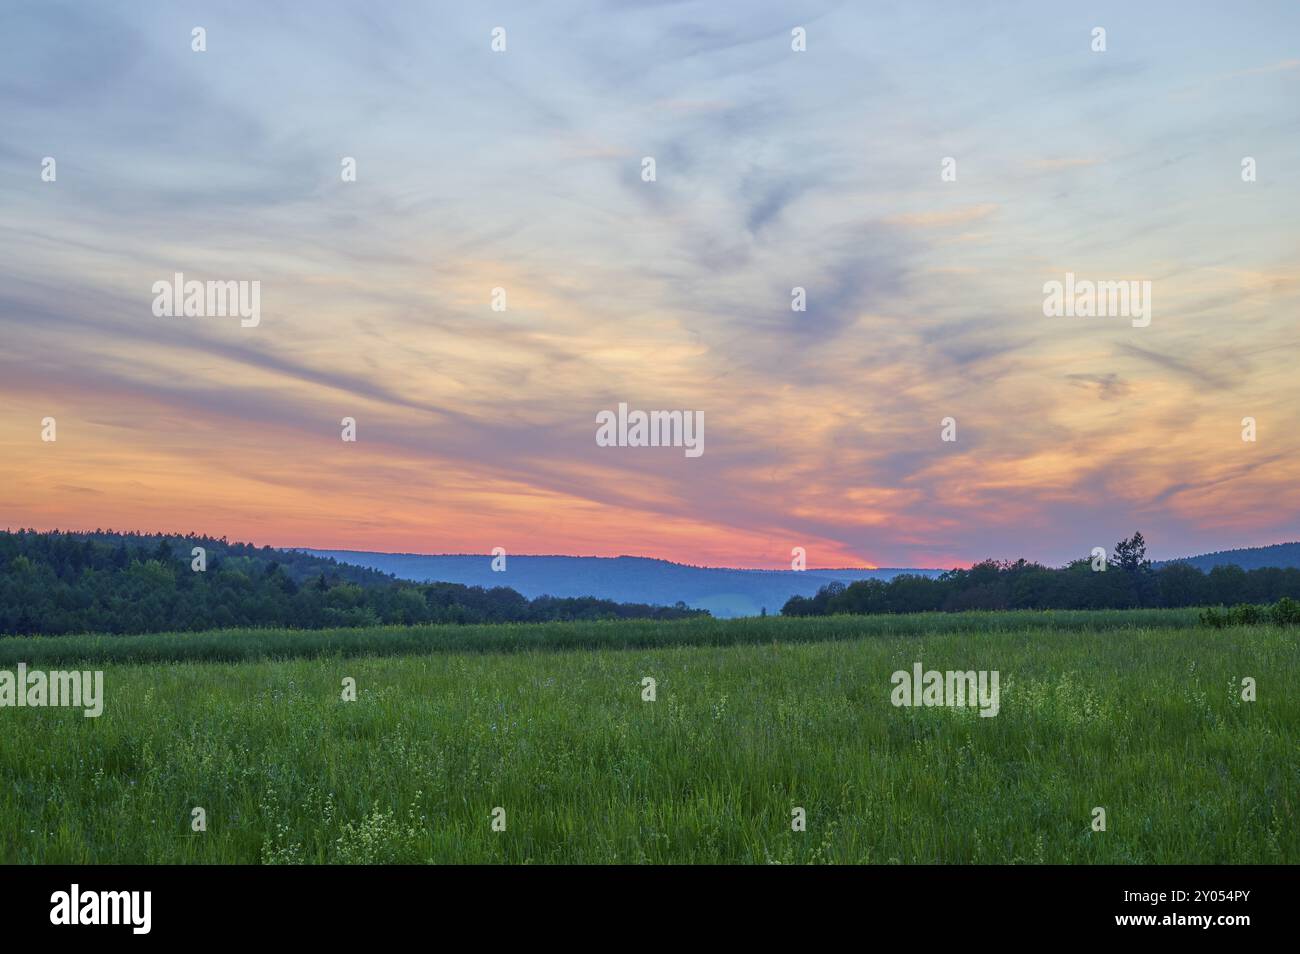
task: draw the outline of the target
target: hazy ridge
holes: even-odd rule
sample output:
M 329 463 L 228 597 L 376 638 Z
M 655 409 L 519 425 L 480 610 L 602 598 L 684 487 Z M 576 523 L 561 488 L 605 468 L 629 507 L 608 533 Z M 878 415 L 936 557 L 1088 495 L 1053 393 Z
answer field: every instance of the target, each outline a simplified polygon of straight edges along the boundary
M 779 613 L 785 602 L 793 595 L 810 596 L 829 583 L 874 578 L 887 580 L 904 572 L 935 577 L 942 571 L 935 569 L 811 569 L 804 571 L 698 567 L 643 557 L 507 556 L 505 572 L 493 572 L 489 555 L 444 555 L 390 554 L 360 551 L 304 549 L 306 553 L 372 569 L 414 582 L 438 581 L 485 587 L 508 586 L 530 599 L 539 596 L 586 596 L 672 606 L 680 601 L 693 608 L 706 609 L 719 618 Z
M 401 579 L 421 582 L 436 581 L 486 587 L 508 586 L 530 599 L 545 595 L 560 597 L 590 596 L 618 601 L 668 605 L 684 602 L 689 607 L 706 609 L 719 618 L 778 613 L 791 596 L 811 596 L 832 581 L 847 583 L 864 579 L 888 580 L 903 573 L 934 577 L 945 571 L 937 568 L 818 568 L 801 571 L 700 567 L 640 556 L 598 557 L 547 555 L 508 555 L 505 572 L 492 571 L 492 558 L 485 554 L 394 554 L 364 551 L 293 548 L 297 551 L 379 571 Z M 1265 567 L 1300 567 L 1300 543 L 1283 543 L 1269 546 L 1222 551 L 1155 563 L 1184 562 L 1206 571 L 1218 565 L 1236 565 L 1246 569 Z

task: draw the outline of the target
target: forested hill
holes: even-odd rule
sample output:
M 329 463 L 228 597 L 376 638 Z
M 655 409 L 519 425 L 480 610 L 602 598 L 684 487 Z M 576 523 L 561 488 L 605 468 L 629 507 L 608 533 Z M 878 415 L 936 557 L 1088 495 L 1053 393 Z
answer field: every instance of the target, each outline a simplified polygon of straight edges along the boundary
M 137 633 L 259 626 L 315 628 L 439 622 L 468 623 L 623 618 L 674 618 L 704 614 L 681 607 L 657 607 L 590 598 L 526 598 L 508 587 L 485 588 L 448 583 L 413 584 L 380 572 L 317 556 L 194 535 L 153 535 L 96 530 L 92 532 L 35 532 L 0 532 L 0 634 Z
M 1259 547 L 1220 551 L 1154 564 L 1158 567 L 1174 562 L 1184 563 L 1207 572 L 1216 566 L 1227 566 L 1234 565 L 1246 570 L 1262 568 L 1300 568 L 1300 542 L 1291 542 Z

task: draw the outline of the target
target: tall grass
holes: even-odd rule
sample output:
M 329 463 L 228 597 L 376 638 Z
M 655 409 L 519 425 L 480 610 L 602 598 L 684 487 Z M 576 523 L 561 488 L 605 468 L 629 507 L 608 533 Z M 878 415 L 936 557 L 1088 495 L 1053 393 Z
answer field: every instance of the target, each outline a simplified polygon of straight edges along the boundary
M 1023 616 L 982 627 L 952 617 L 724 623 L 549 627 L 421 631 L 404 644 L 393 630 L 327 634 L 319 658 L 106 666 L 104 715 L 94 720 L 68 709 L 0 709 L 0 862 L 783 862 L 1251 863 L 1300 861 L 1299 660 L 1294 633 L 1263 625 L 1225 631 L 1165 626 L 1096 632 L 1056 613 L 1051 622 Z M 998 669 L 1002 709 L 994 719 L 966 710 L 894 708 L 889 702 L 891 673 L 920 661 L 929 669 Z M 225 647 L 253 639 L 249 658 L 283 652 L 284 641 L 322 634 L 230 634 L 214 637 Z M 535 650 L 540 629 L 584 651 Z M 347 657 L 371 644 L 421 655 Z M 1243 702 L 1239 684 L 1246 675 L 1258 680 L 1258 701 Z M 41 654 L 63 642 L 103 653 L 100 642 L 39 640 Z M 455 639 L 509 649 L 509 653 L 463 652 Z M 791 831 L 791 809 L 807 809 L 807 832 Z M 644 676 L 657 679 L 657 701 L 641 701 Z M 207 832 L 190 830 L 195 806 L 207 810 Z M 1090 829 L 1093 807 L 1106 808 L 1107 831 Z M 356 679 L 358 701 L 339 698 L 344 677 Z M 505 808 L 507 830 L 492 832 L 491 814 Z M 664 644 L 637 648 L 657 629 Z M 166 657 L 176 642 L 146 644 Z
M 620 648 L 635 649 L 676 646 L 719 646 L 769 643 L 802 643 L 888 636 L 991 631 L 1098 631 L 1155 626 L 1197 626 L 1199 612 L 1194 609 L 1142 609 L 1138 610 L 981 612 L 791 618 L 772 617 L 726 620 L 704 618 L 675 621 L 636 620 L 529 624 L 398 626 L 317 630 L 269 629 L 147 634 L 0 638 L 0 667 L 20 663 L 52 666 L 76 663 L 146 663 L 192 661 L 228 662 L 332 656 L 413 655 L 437 652 L 509 652 Z

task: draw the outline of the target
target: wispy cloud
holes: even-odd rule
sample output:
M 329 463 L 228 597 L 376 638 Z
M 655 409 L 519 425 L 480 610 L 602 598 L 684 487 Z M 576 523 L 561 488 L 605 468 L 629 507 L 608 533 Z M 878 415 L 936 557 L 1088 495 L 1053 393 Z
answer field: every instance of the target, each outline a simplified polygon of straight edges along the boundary
M 413 550 L 656 554 L 690 562 L 782 566 L 798 544 L 815 564 L 948 565 L 996 554 L 1062 561 L 1141 526 L 1162 556 L 1299 534 L 1300 389 L 1293 370 L 1298 195 L 1281 172 L 1300 157 L 1290 110 L 1297 62 L 1284 47 L 1296 13 L 1271 12 L 1267 31 L 1227 10 L 1186 18 L 1175 4 L 1109 7 L 1110 53 L 1090 54 L 1086 30 L 1032 3 L 1015 3 L 996 32 L 976 9 L 920 18 L 906 5 L 821 4 L 798 15 L 775 1 L 735 10 L 705 3 L 510 5 L 487 17 L 473 6 L 174 7 L 115 2 L 86 7 L 9 4 L 0 17 L 0 523 L 198 529 L 266 542 Z M 618 403 L 704 411 L 708 451 L 699 459 L 596 447 L 593 415 Z M 1041 285 L 1068 270 L 1089 278 L 1151 278 L 1157 306 L 1151 325 L 1044 318 Z M 191 277 L 262 281 L 262 325 L 152 316 L 151 283 L 180 271 Z M 1237 153 L 1259 156 L 1260 180 L 1242 184 Z M 189 51 L 194 23 L 208 26 L 209 52 Z M 58 444 L 38 440 L 43 416 L 59 418 Z M 1243 416 L 1261 422 L 1257 446 L 1239 440 Z M 510 50 L 492 54 L 488 30 L 502 22 Z M 356 445 L 338 439 L 343 415 L 359 420 Z M 58 182 L 40 182 L 40 159 L 58 158 Z M 790 50 L 792 26 L 808 28 L 808 52 Z M 358 182 L 340 181 L 342 157 L 357 159 Z M 939 440 L 943 418 L 957 419 L 958 441 Z M 957 157 L 957 181 L 939 178 L 944 156 Z M 656 159 L 657 181 L 642 181 L 642 158 Z M 495 287 L 507 289 L 508 310 L 491 310 Z

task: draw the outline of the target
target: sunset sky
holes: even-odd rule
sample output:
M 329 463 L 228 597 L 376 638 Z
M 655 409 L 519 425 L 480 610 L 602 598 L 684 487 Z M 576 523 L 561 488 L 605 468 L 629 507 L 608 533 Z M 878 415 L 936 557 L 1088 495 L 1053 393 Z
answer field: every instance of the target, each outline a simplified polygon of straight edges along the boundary
M 1062 563 L 1141 528 L 1156 558 L 1300 539 L 1300 3 L 749 4 L 701 3 L 352 4 L 6 3 L 0 10 L 0 527 L 190 530 L 263 544 L 417 552 L 634 554 L 708 565 L 789 567 L 791 547 L 805 547 L 809 566 L 955 566 L 990 556 Z M 1043 285 L 1069 272 L 1086 279 L 1152 281 L 1152 322 L 1043 316 Z M 596 413 L 616 406 L 703 411 L 706 449 L 597 447 Z M 152 285 L 179 272 L 190 279 L 261 281 L 261 319 L 154 317 Z M 342 417 L 357 419 L 357 442 L 340 440 Z M 956 418 L 957 442 L 940 441 L 941 419 Z M 356 157 L 357 182 L 341 182 L 342 158 Z M 792 287 L 807 289 L 807 312 L 791 311 Z M 795 26 L 807 28 L 807 52 L 790 50 Z M 956 158 L 957 181 L 940 180 L 942 158 Z M 190 50 L 195 26 L 206 28 L 207 52 Z M 41 181 L 43 157 L 57 160 L 57 181 Z M 1105 53 L 1089 48 L 1095 26 L 1107 29 Z M 57 419 L 57 441 L 41 441 L 44 417 Z M 1257 160 L 1257 182 L 1241 181 L 1245 156 Z M 493 287 L 507 290 L 507 311 L 490 308 Z M 1245 416 L 1257 419 L 1258 440 L 1241 440 Z M 495 26 L 506 28 L 506 52 L 490 49 Z M 657 181 L 641 181 L 645 156 L 655 157 Z

